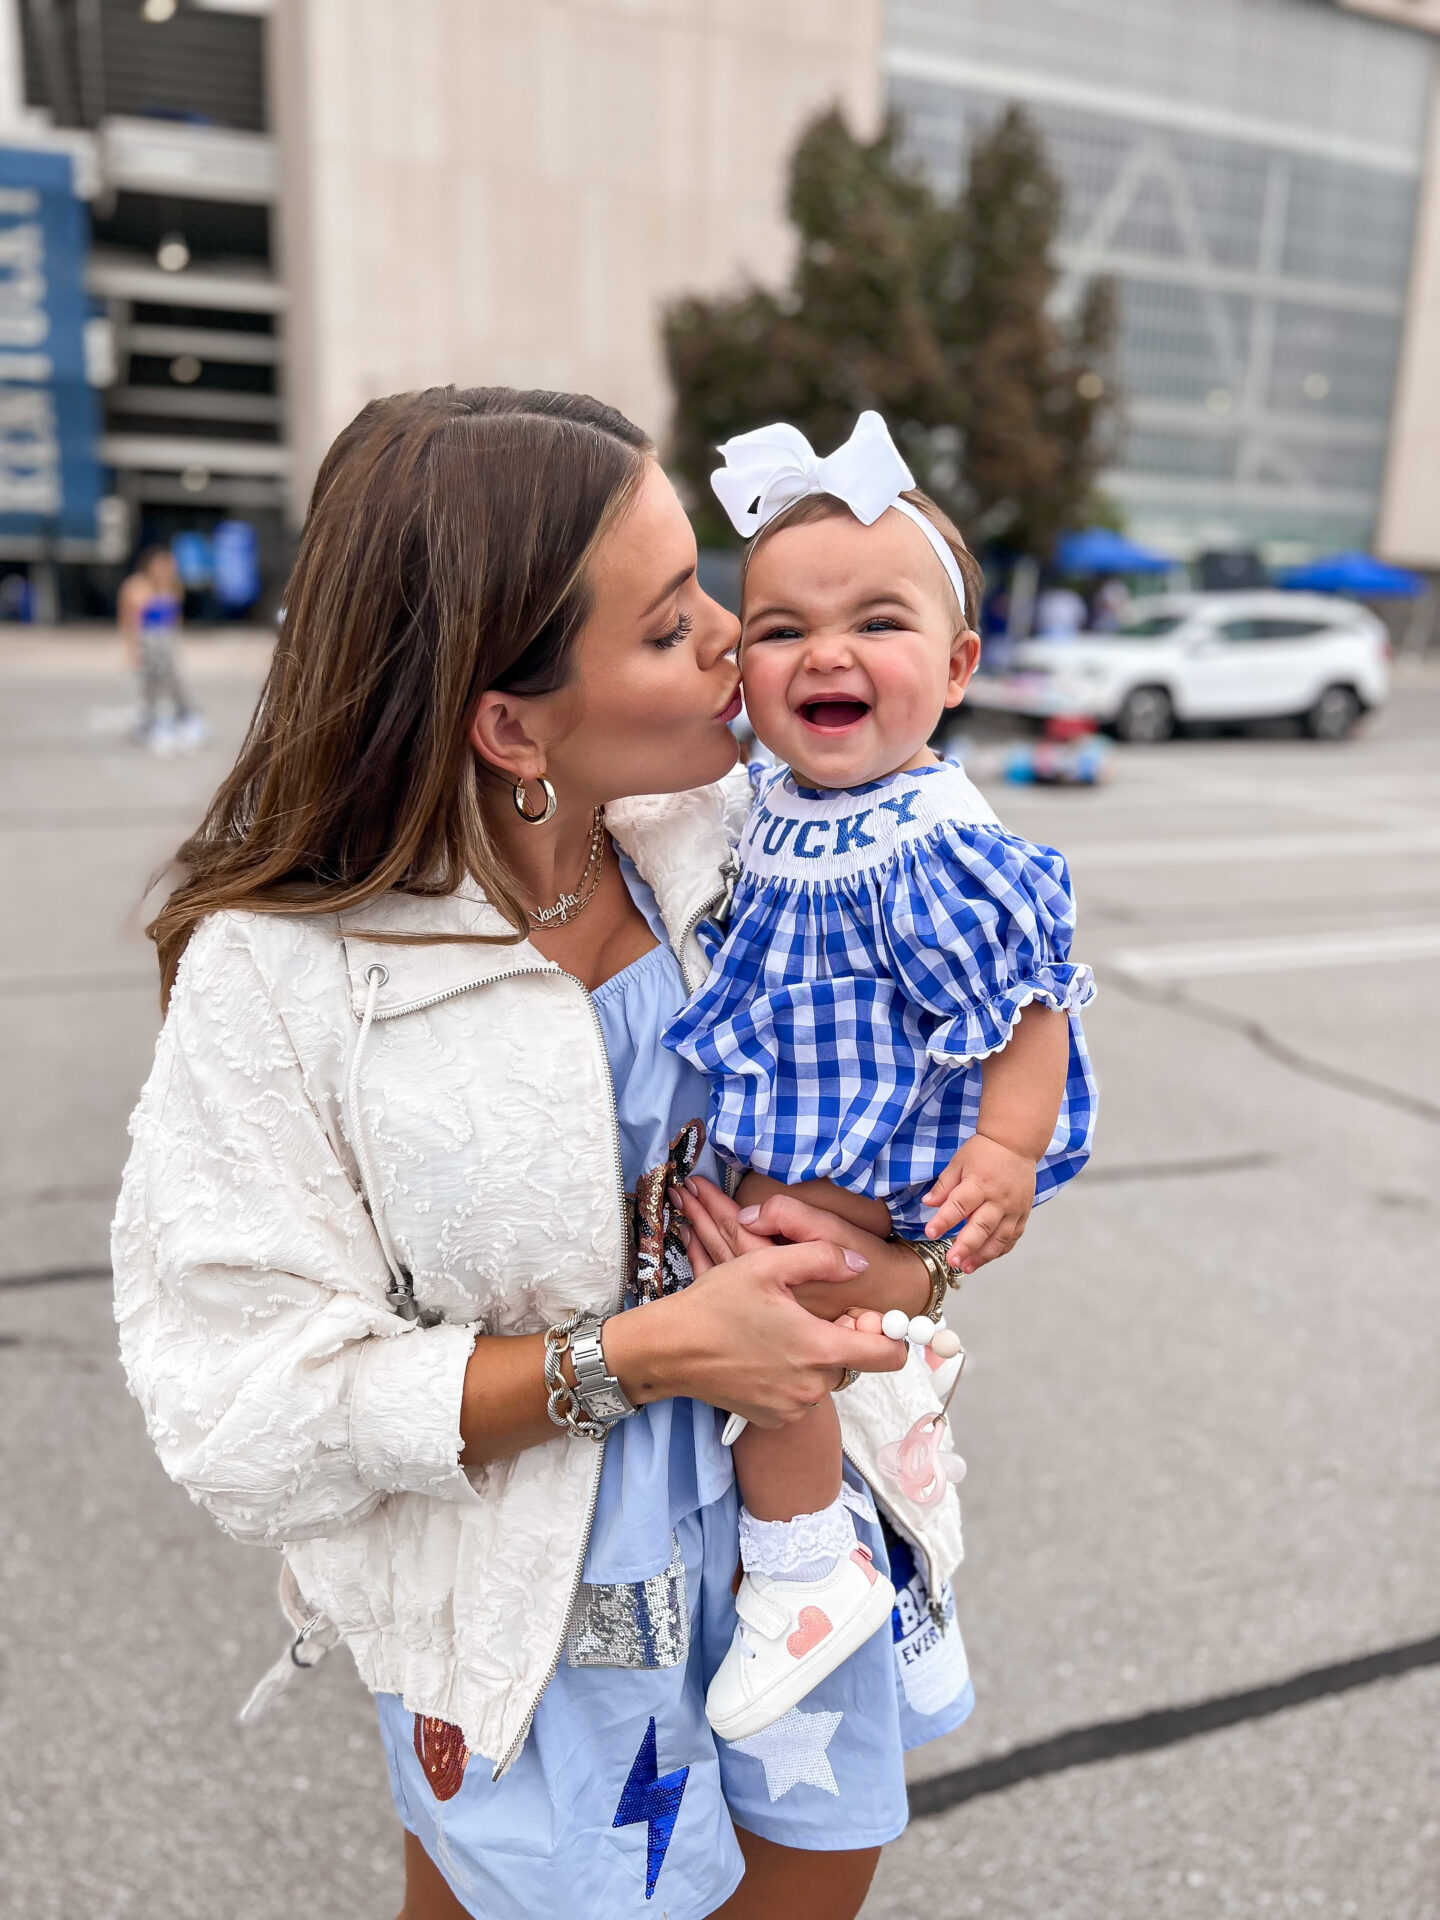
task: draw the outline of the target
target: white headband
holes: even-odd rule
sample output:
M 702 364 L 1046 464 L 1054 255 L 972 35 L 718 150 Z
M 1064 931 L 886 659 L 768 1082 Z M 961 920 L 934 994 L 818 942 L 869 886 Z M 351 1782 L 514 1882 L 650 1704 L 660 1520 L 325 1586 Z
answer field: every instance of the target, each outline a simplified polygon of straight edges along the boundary
M 966 587 L 955 557 L 936 527 L 914 505 L 899 496 L 916 484 L 878 411 L 862 411 L 849 439 L 825 459 L 818 459 L 805 437 L 794 427 L 781 422 L 734 437 L 717 449 L 727 464 L 710 475 L 712 487 L 738 533 L 750 538 L 793 502 L 810 495 L 828 494 L 843 502 L 863 525 L 871 525 L 892 507 L 915 523 L 930 543 L 954 588 L 963 616 L 968 620 Z

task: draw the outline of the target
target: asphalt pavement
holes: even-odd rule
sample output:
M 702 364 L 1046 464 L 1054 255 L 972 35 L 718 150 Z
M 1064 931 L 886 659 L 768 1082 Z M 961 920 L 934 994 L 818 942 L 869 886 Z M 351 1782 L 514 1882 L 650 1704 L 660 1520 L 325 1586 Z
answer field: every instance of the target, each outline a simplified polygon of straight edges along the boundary
M 1390 709 L 1342 747 L 1319 746 L 1284 732 L 1117 750 L 1104 787 L 1075 792 L 1004 785 L 993 735 L 978 736 L 970 765 L 1010 826 L 1070 854 L 1081 905 L 1081 943 L 1102 984 L 1087 1025 L 1103 1088 L 1099 1145 L 1090 1169 L 1033 1223 L 1019 1250 L 969 1282 L 951 1314 L 971 1356 L 958 1405 L 968 1557 L 956 1583 L 979 1705 L 964 1730 L 911 1756 L 917 1818 L 884 1858 L 866 1920 L 1198 1920 L 1240 1914 L 1435 1920 L 1440 1914 L 1440 1317 L 1435 1309 L 1440 1104 L 1440 670 L 1407 666 Z M 189 642 L 186 662 L 217 737 L 197 755 L 156 761 L 124 737 L 129 692 L 113 641 L 92 636 L 0 638 L 0 1471 L 0 1912 L 9 1920 L 389 1920 L 400 1903 L 399 1848 L 369 1703 L 342 1653 L 308 1677 L 254 1730 L 235 1726 L 235 1708 L 282 1643 L 271 1556 L 232 1544 L 161 1475 L 117 1366 L 104 1260 L 125 1124 L 153 1048 L 158 1002 L 139 900 L 232 759 L 265 659 L 258 636 Z

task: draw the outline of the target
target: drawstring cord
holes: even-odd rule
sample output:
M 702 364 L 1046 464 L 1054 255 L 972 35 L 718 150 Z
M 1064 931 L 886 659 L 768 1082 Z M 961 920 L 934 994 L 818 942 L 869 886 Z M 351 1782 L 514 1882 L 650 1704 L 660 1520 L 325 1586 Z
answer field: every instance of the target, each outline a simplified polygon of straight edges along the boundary
M 378 992 L 389 979 L 388 969 L 377 962 L 366 967 L 367 994 L 363 1015 L 346 1082 L 345 1117 L 360 1176 L 362 1202 L 375 1227 L 393 1281 L 387 1295 L 399 1316 L 412 1321 L 417 1314 L 411 1280 L 401 1263 L 379 1203 L 378 1189 L 361 1115 L 360 1100 L 360 1073 L 364 1051 L 374 1020 Z
M 317 1665 L 339 1641 L 339 1630 L 324 1614 L 308 1610 L 293 1572 L 287 1563 L 282 1565 L 280 1584 L 280 1605 L 292 1629 L 292 1636 L 279 1658 L 260 1679 L 241 1708 L 237 1717 L 240 1725 L 248 1727 L 258 1721 L 292 1682 L 297 1671 L 305 1671 Z

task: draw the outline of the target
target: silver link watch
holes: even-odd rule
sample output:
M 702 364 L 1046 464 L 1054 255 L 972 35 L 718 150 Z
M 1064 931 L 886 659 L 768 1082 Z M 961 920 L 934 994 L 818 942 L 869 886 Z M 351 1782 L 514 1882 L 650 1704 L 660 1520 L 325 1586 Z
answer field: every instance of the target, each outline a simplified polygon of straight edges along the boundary
M 638 1411 L 617 1380 L 607 1369 L 603 1349 L 604 1321 L 587 1324 L 571 1334 L 569 1348 L 575 1380 L 575 1396 L 585 1417 L 607 1428 Z

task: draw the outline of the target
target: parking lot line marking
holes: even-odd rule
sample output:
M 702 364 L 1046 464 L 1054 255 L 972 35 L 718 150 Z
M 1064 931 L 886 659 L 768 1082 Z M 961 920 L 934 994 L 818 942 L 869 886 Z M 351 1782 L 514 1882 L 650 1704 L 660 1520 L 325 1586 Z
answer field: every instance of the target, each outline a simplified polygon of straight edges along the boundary
M 1369 860 L 1429 853 L 1440 855 L 1440 827 L 1383 831 L 1370 830 L 1312 833 L 1175 837 L 1165 839 L 1082 843 L 1064 848 L 1070 865 L 1087 869 L 1241 864 L 1355 858 Z
M 1279 1156 L 1264 1149 L 1227 1155 L 1165 1162 L 1089 1165 L 1086 1170 L 1086 1188 L 1098 1183 L 1141 1181 L 1256 1171 L 1274 1166 Z
M 1296 1674 L 1284 1680 L 1175 1707 L 1155 1709 L 1124 1720 L 1104 1721 L 1072 1729 L 940 1775 L 911 1782 L 907 1790 L 912 1817 L 931 1817 L 973 1799 L 1028 1781 L 1100 1762 L 1152 1752 L 1213 1733 L 1440 1664 L 1440 1634 Z
M 1332 773 L 1325 780 L 1224 776 L 1214 779 L 1195 778 L 1184 783 L 1202 805 L 1221 802 L 1280 809 L 1382 830 L 1424 829 L 1432 824 L 1433 812 L 1414 803 L 1366 797 L 1345 773 Z
M 1390 963 L 1440 956 L 1440 925 L 1318 932 L 1307 935 L 1182 944 L 1142 949 L 1122 949 L 1109 956 L 1109 965 L 1137 979 L 1174 979 Z

